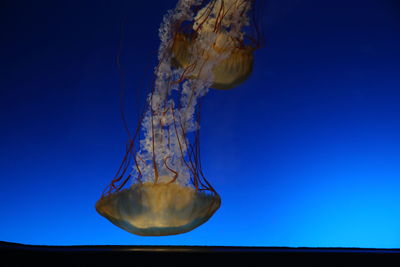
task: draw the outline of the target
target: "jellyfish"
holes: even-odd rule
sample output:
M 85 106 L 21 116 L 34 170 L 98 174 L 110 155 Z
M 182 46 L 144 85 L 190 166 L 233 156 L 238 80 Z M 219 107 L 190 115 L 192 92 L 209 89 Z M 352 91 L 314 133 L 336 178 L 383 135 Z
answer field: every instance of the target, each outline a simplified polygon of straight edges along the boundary
M 253 51 L 259 46 L 254 46 L 254 44 L 246 45 L 244 39 L 243 32 L 231 28 L 237 26 L 243 26 L 232 21 L 232 19 L 247 19 L 243 15 L 247 10 L 251 1 L 236 1 L 221 0 L 209 2 L 207 6 L 199 11 L 194 19 L 193 31 L 189 33 L 181 31 L 176 32 L 172 48 L 173 56 L 173 64 L 179 67 L 187 68 L 193 61 L 193 54 L 198 52 L 199 50 L 196 46 L 198 42 L 202 42 L 198 35 L 206 36 L 213 32 L 218 32 L 212 47 L 212 51 L 207 52 L 204 56 L 209 57 L 209 61 L 213 61 L 213 56 L 212 52 L 219 54 L 224 53 L 229 54 L 214 64 L 213 71 L 213 82 L 210 88 L 219 89 L 231 89 L 238 86 L 250 76 L 253 65 Z M 194 78 L 196 79 L 198 70 L 193 71 Z M 240 15 L 236 18 L 228 18 L 235 14 Z
M 134 234 L 144 236 L 161 236 L 185 233 L 194 229 L 209 220 L 221 205 L 221 198 L 203 173 L 200 158 L 200 126 L 202 97 L 208 92 L 209 88 L 222 89 L 231 89 L 245 80 L 251 73 L 253 58 L 252 53 L 256 47 L 247 35 L 245 28 L 251 26 L 250 13 L 254 0 L 179 0 L 175 8 L 167 12 L 159 29 L 160 45 L 158 53 L 159 63 L 154 70 L 155 78 L 154 85 L 146 100 L 146 108 L 141 117 L 134 133 L 128 141 L 124 158 L 114 178 L 96 203 L 96 211 L 118 227 Z

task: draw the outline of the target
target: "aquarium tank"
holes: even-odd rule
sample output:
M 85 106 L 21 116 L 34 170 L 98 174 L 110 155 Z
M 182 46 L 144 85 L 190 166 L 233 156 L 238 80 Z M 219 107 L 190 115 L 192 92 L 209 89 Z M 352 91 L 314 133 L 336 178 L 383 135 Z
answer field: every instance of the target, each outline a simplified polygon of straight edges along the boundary
M 102 1 L 6 1 L 0 4 L 1 33 L 0 119 L 0 197 L 2 212 L 0 223 L 0 241 L 47 246 L 85 245 L 186 246 L 350 248 L 400 249 L 400 154 L 400 2 L 393 0 L 346 0 L 328 1 L 306 0 L 198 0 Z

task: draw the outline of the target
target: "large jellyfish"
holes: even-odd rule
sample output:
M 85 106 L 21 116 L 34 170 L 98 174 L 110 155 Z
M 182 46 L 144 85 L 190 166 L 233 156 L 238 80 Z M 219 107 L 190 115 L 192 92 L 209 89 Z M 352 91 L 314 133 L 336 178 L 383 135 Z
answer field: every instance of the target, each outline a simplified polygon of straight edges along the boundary
M 250 14 L 254 0 L 179 0 L 175 8 L 166 14 L 160 27 L 159 34 L 161 41 L 158 57 L 159 63 L 155 70 L 156 79 L 152 90 L 147 99 L 147 107 L 141 118 L 134 135 L 128 142 L 125 156 L 115 177 L 96 203 L 96 210 L 115 225 L 129 232 L 144 236 L 160 236 L 178 234 L 188 232 L 204 223 L 217 211 L 221 204 L 220 196 L 203 174 L 200 159 L 200 111 L 202 98 L 210 88 L 221 89 L 230 89 L 240 84 L 250 75 L 253 62 L 253 52 L 258 46 L 257 38 L 248 34 L 253 26 Z

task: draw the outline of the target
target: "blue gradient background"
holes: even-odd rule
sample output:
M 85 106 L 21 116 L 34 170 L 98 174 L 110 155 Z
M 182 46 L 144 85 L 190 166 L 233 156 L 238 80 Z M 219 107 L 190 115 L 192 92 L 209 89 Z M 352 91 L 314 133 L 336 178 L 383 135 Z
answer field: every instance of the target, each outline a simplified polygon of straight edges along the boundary
M 202 117 L 202 161 L 205 174 L 220 194 L 223 202 L 221 208 L 209 222 L 189 233 L 168 237 L 141 237 L 130 234 L 116 227 L 96 213 L 94 204 L 112 178 L 122 158 L 127 137 L 120 118 L 119 107 L 120 78 L 115 62 L 121 37 L 121 23 L 125 20 L 122 61 L 126 77 L 126 112 L 132 127 L 150 84 L 158 47 L 158 28 L 164 13 L 175 5 L 175 0 L 141 1 L 9 1 L 0 3 L 0 128 L 0 240 L 30 244 L 63 245 L 92 244 L 286 246 L 400 248 L 400 6 L 397 1 L 373 0 L 342 0 L 328 1 L 306 0 L 266 0 L 262 10 L 265 47 L 256 52 L 254 73 L 246 83 L 232 91 L 211 91 L 205 96 Z

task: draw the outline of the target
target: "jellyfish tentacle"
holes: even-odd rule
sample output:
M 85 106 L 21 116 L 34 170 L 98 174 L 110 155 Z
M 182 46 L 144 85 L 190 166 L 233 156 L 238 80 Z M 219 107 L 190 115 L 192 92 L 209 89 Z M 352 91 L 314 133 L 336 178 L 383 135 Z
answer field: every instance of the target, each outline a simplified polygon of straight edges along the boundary
M 172 179 L 166 184 L 169 184 L 174 183 L 177 179 L 179 175 L 177 171 L 174 170 L 169 167 L 166 161 L 169 157 L 170 159 L 170 156 L 164 159 L 164 163 L 167 169 L 171 171 L 171 172 L 175 174 L 174 175 L 173 179 Z

